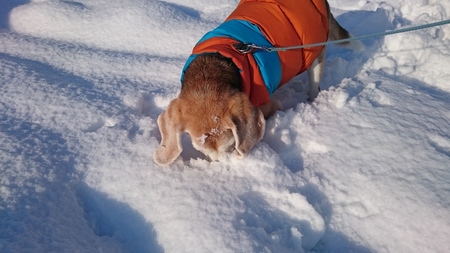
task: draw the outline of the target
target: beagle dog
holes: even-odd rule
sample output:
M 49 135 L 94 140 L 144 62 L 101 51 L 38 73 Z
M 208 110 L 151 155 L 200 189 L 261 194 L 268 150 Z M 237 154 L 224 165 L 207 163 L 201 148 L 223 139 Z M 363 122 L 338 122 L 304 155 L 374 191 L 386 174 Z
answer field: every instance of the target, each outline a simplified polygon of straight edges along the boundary
M 315 100 L 320 90 L 319 84 L 323 70 L 325 59 L 325 46 L 277 52 L 267 52 L 262 50 L 245 53 L 239 50 L 243 43 L 252 43 L 259 46 L 276 47 L 303 45 L 333 40 L 345 39 L 351 37 L 349 33 L 339 25 L 331 13 L 327 0 L 241 0 L 237 7 L 221 25 L 206 34 L 196 45 L 183 70 L 181 80 L 182 86 L 178 97 L 171 102 L 166 110 L 157 119 L 162 139 L 154 154 L 154 159 L 157 164 L 170 165 L 182 152 L 181 136 L 184 131 L 190 136 L 193 146 L 213 160 L 218 160 L 220 153 L 233 153 L 240 157 L 245 157 L 262 138 L 265 130 L 265 120 L 281 108 L 280 102 L 271 98 L 271 94 L 278 88 L 300 73 L 307 71 L 309 82 L 309 101 Z

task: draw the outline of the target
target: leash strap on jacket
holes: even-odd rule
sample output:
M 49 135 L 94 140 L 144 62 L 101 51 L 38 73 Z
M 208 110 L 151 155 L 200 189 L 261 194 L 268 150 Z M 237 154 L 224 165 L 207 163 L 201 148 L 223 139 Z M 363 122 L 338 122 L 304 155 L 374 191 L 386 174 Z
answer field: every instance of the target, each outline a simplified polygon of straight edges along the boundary
M 291 50 L 307 48 L 323 46 L 332 44 L 336 44 L 345 43 L 353 41 L 379 37 L 396 34 L 419 30 L 433 27 L 445 25 L 450 23 L 450 19 L 442 21 L 416 26 L 399 29 L 385 32 L 361 36 L 338 40 L 316 43 L 303 45 L 283 47 L 271 47 L 259 46 L 252 43 L 246 43 L 242 42 L 234 44 L 234 46 L 240 53 L 245 54 L 252 53 L 256 51 L 274 52 Z

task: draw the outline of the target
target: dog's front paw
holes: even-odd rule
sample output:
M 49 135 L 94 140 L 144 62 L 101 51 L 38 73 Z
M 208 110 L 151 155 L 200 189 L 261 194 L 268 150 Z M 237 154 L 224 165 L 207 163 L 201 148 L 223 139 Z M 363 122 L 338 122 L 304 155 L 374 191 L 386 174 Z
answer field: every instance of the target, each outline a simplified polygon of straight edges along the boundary
M 233 150 L 231 154 L 232 157 L 240 159 L 246 158 L 244 157 L 246 156 L 240 153 L 236 150 Z
M 266 119 L 273 115 L 276 111 L 281 109 L 281 104 L 279 100 L 274 98 L 272 99 L 271 99 L 269 103 L 266 104 L 259 107 L 258 107 L 259 109 L 263 114 Z
M 308 93 L 308 100 L 309 102 L 313 102 L 315 98 L 317 98 L 318 95 L 320 91 L 320 87 L 319 89 L 310 91 Z

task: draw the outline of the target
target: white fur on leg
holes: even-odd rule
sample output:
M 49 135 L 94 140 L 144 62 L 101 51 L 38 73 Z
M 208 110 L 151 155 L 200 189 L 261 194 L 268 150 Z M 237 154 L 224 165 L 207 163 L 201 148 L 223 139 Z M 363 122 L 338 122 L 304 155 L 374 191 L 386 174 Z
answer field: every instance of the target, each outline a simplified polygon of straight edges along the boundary
M 364 46 L 362 42 L 359 40 L 353 40 L 355 41 L 350 41 L 348 45 L 349 46 L 345 46 L 348 48 L 353 50 L 357 52 L 360 52 L 364 50 Z M 352 34 L 351 37 L 354 37 Z
M 319 86 L 322 73 L 323 69 L 323 62 L 322 65 L 319 61 L 318 56 L 318 58 L 314 60 L 313 64 L 311 66 L 307 71 L 309 84 L 309 89 L 308 94 L 309 98 L 308 99 L 309 101 L 313 101 L 318 95 L 319 91 Z

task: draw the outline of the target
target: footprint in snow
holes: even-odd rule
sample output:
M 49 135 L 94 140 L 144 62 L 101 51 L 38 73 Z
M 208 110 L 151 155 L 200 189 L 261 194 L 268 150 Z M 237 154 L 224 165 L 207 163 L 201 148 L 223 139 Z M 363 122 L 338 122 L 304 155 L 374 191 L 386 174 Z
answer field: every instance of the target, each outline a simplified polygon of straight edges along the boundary
M 267 190 L 269 191 L 249 192 L 239 197 L 245 204 L 245 211 L 238 215 L 236 225 L 238 229 L 246 232 L 249 236 L 254 237 L 255 241 L 261 241 L 268 242 L 271 251 L 276 252 L 293 250 L 295 252 L 299 252 L 312 249 L 319 241 L 325 233 L 325 224 L 324 220 L 307 201 L 306 197 L 298 193 L 291 193 L 287 191 L 281 191 Z M 255 251 L 263 250 L 256 247 Z
M 375 83 L 369 83 L 362 92 L 362 96 L 366 98 L 374 107 L 392 106 L 394 105 L 388 94 L 384 92 L 377 88 L 377 84 Z

